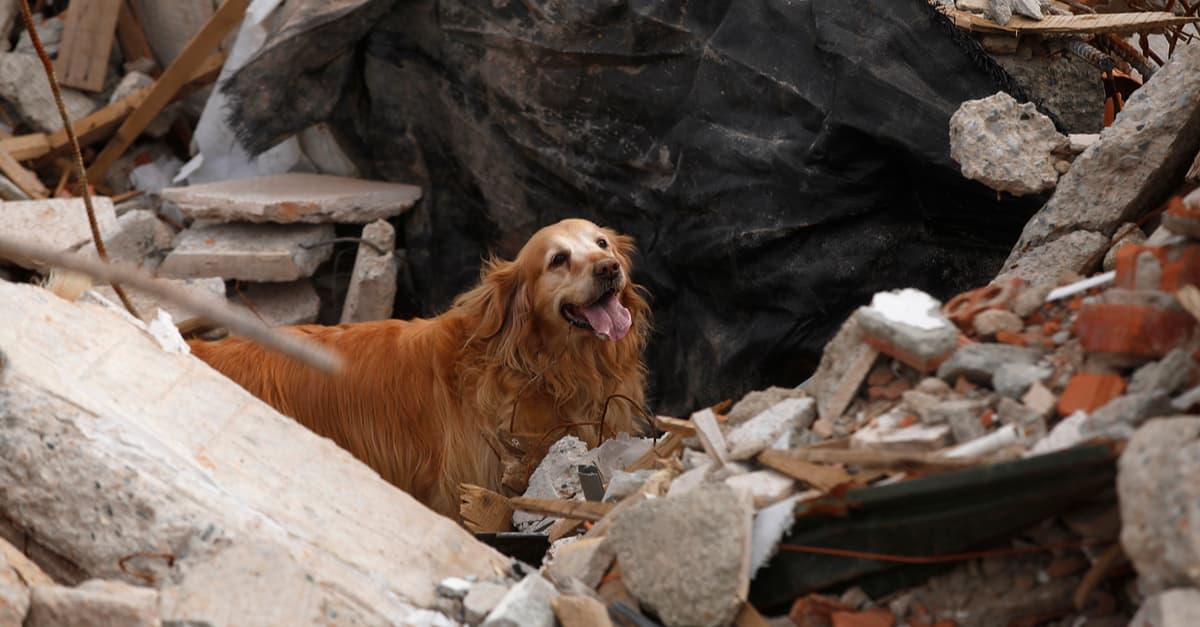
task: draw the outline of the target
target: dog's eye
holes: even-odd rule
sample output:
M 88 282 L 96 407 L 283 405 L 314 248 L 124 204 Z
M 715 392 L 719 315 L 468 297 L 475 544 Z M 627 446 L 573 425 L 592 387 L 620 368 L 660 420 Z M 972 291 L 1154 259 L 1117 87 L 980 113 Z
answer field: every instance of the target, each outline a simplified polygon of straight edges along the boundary
M 551 259 L 550 264 L 551 268 L 559 266 L 565 263 L 568 259 L 568 254 L 564 252 L 559 252 Z
M 608 243 L 606 239 L 605 238 L 601 238 L 597 240 L 597 244 L 601 249 L 605 249 L 608 247 Z

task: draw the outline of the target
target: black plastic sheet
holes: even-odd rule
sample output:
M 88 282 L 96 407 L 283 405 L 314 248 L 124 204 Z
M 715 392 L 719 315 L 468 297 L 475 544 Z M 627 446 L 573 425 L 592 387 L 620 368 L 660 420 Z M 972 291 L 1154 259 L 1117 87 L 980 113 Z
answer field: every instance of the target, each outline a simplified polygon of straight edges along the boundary
M 299 1 L 286 3 L 292 15 L 254 59 L 222 86 L 234 98 L 230 118 L 247 148 L 259 152 L 315 122 L 331 121 L 373 177 L 424 184 L 427 198 L 401 222 L 418 314 L 434 314 L 477 278 L 480 259 L 490 253 L 511 256 L 535 229 L 564 217 L 586 217 L 635 236 L 641 249 L 635 278 L 652 292 L 656 331 L 648 351 L 654 409 L 675 415 L 770 384 L 797 384 L 808 374 L 824 343 L 851 311 L 879 290 L 912 285 L 942 297 L 989 281 L 1041 198 L 1013 200 L 962 178 L 949 156 L 948 119 L 962 101 L 1006 90 L 1023 99 L 1001 68 L 921 0 L 712 0 L 657 2 L 638 0 Z

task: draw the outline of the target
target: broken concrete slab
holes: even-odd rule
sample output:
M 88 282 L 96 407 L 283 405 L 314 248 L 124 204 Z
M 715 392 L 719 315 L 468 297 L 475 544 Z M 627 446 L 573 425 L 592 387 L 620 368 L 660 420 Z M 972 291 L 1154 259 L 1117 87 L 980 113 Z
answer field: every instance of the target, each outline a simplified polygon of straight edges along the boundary
M 1033 365 L 1037 362 L 1042 353 L 1035 349 L 1002 344 L 976 343 L 960 347 L 951 357 L 938 368 L 938 377 L 946 381 L 954 381 L 961 376 L 975 383 L 991 386 L 996 373 L 1003 365 L 1016 363 Z
M 117 215 L 115 231 L 104 239 L 105 247 L 110 259 L 143 268 L 152 271 L 162 262 L 161 253 L 171 246 L 175 231 L 152 212 L 147 210 L 134 210 Z M 89 237 L 88 243 L 83 246 L 81 253 L 97 259 L 96 250 Z
M 175 249 L 167 256 L 159 270 L 161 276 L 173 278 L 194 278 L 219 276 L 229 279 L 266 282 L 284 282 L 312 276 L 318 266 L 332 255 L 332 246 L 316 244 L 334 239 L 335 234 L 333 225 L 285 225 L 238 223 L 194 226 L 180 233 L 175 242 Z
M 125 291 L 144 321 L 148 322 L 154 319 L 156 310 L 161 309 L 168 313 L 174 321 L 179 322 L 192 318 L 196 314 L 173 304 L 164 304 L 155 297 L 130 287 L 124 287 Z M 177 288 L 188 292 L 200 298 L 216 302 L 225 300 L 226 290 L 225 281 L 218 277 L 197 279 L 160 279 Z M 91 288 L 112 303 L 120 303 L 119 298 L 111 286 L 105 285 Z
M 320 310 L 320 299 L 310 279 L 301 279 L 296 281 L 277 283 L 238 283 L 230 297 L 230 301 L 236 305 L 248 309 L 267 325 L 272 327 L 305 324 L 315 322 Z
M 52 133 L 64 127 L 41 62 L 35 55 L 12 52 L 0 52 L 0 99 L 12 105 L 16 112 L 38 132 Z M 61 91 L 64 105 L 70 118 L 76 121 L 98 109 L 98 103 L 79 91 L 64 87 Z
M 0 282 L 0 319 L 19 322 L 0 326 L 5 365 L 0 372 L 0 419 L 6 424 L 0 459 L 0 484 L 7 486 L 0 513 L 35 541 L 58 555 L 86 577 L 135 581 L 121 566 L 158 580 L 164 620 L 200 620 L 222 624 L 304 624 L 324 622 L 333 610 L 345 624 L 402 622 L 435 602 L 437 583 L 449 576 L 490 576 L 507 568 L 508 561 L 448 519 L 436 515 L 343 450 L 281 414 L 192 356 L 165 353 L 146 333 L 100 305 L 68 303 L 37 287 Z M 174 554 L 173 567 L 147 549 Z M 284 599 L 289 603 L 262 603 L 263 599 Z
M 1050 118 L 1039 112 L 1033 103 L 1020 104 L 1007 93 L 999 92 L 986 98 L 964 101 L 951 117 L 949 129 L 951 156 L 960 166 L 964 177 L 981 182 L 993 189 L 1019 196 L 1053 189 L 1059 177 L 1054 164 L 1069 147 L 1069 139 L 1058 132 Z
M 1083 432 L 1089 436 L 1105 436 L 1123 438 L 1129 437 L 1135 429 L 1151 418 L 1169 415 L 1176 412 L 1167 393 L 1160 390 L 1120 396 L 1107 403 L 1089 415 L 1083 426 Z
M 588 538 L 584 537 L 564 544 L 557 549 L 552 560 L 546 567 L 546 574 L 553 582 L 569 577 L 577 579 L 592 589 L 596 588 L 616 557 L 606 538 Z
M 727 415 L 725 423 L 727 428 L 733 428 L 758 415 L 775 405 L 789 399 L 810 396 L 804 391 L 797 388 L 771 386 L 762 390 L 755 390 L 746 394 L 731 407 Z
M 362 233 L 363 242 L 358 247 L 354 267 L 344 302 L 340 322 L 344 323 L 389 319 L 392 315 L 397 287 L 397 261 L 394 253 L 395 243 L 395 230 L 390 224 L 381 219 L 366 225 Z
M 468 624 L 474 626 L 480 624 L 508 593 L 509 587 L 502 584 L 490 581 L 482 581 L 474 584 L 471 589 L 463 600 L 464 616 Z
M 24 627 L 158 627 L 161 623 L 159 612 L 159 594 L 157 590 L 116 581 L 92 579 L 74 587 L 40 585 L 32 587 L 29 612 Z
M 161 197 L 176 204 L 187 218 L 227 222 L 330 223 L 365 223 L 396 216 L 411 208 L 421 198 L 421 188 L 411 185 L 307 173 L 292 172 L 268 176 L 230 180 L 164 189 Z
M 883 353 L 891 356 L 922 372 L 932 371 L 953 352 L 956 346 L 958 332 L 956 327 L 941 311 L 941 303 L 927 294 L 918 290 L 908 288 L 889 292 L 880 292 L 875 294 L 870 305 L 859 310 L 859 323 L 864 333 L 864 341 Z
M 577 469 L 578 465 L 588 463 L 588 449 L 586 443 L 573 435 L 568 435 L 561 438 L 551 446 L 545 456 L 530 476 L 527 489 L 522 495 L 526 497 L 550 499 L 573 499 L 582 500 L 582 488 Z M 513 526 L 520 531 L 534 531 L 543 530 L 553 519 L 545 515 L 516 510 L 513 515 Z
M 840 393 L 849 373 L 863 362 L 863 354 L 877 355 L 877 351 L 863 343 L 864 334 L 859 322 L 860 314 L 856 310 L 843 324 L 835 336 L 826 344 L 817 369 L 804 388 L 818 400 L 818 415 L 821 419 L 839 417 L 851 399 Z M 865 368 L 859 366 L 855 374 L 860 376 L 856 386 L 865 378 L 871 364 L 867 364 Z
M 737 491 L 748 495 L 756 507 L 763 507 L 782 500 L 792 495 L 795 491 L 795 480 L 788 476 L 773 470 L 766 469 L 739 474 L 724 479 L 724 483 Z
M 701 486 L 685 495 L 642 501 L 632 506 L 614 522 L 608 536 L 618 557 L 625 586 L 645 607 L 652 609 L 666 626 L 714 626 L 730 623 L 745 599 L 748 588 L 749 547 L 752 511 L 749 502 L 723 483 Z
M 1196 572 L 1196 564 L 1200 563 L 1200 513 L 1196 510 L 1200 501 L 1200 491 L 1194 479 L 1200 470 L 1200 416 L 1173 416 L 1153 420 L 1138 429 L 1128 443 L 1118 462 L 1117 488 L 1121 513 L 1121 545 L 1139 574 L 1142 592 L 1152 594 L 1172 587 L 1200 584 L 1200 572 Z
M 89 244 L 92 238 L 83 199 L 56 199 L 4 202 L 0 217 L 0 235 L 57 251 L 76 251 Z M 92 199 L 100 234 L 106 241 L 114 235 L 118 227 L 114 206 L 108 197 L 97 196 Z M 10 260 L 28 268 L 37 269 L 33 263 L 20 260 Z
M 907 412 L 897 409 L 879 416 L 871 423 L 857 430 L 850 438 L 850 448 L 867 449 L 901 452 L 928 452 L 938 450 L 950 444 L 952 440 L 951 427 L 947 424 L 932 424 L 910 421 Z
M 483 627 L 555 627 L 555 615 L 550 603 L 560 594 L 553 585 L 538 573 L 534 573 L 527 576 L 510 589 L 482 623 Z
M 1132 95 L 1112 125 L 1103 130 L 1100 139 L 1077 157 L 1070 171 L 1061 178 L 1054 194 L 1044 207 L 1029 221 L 1004 266 L 1006 273 L 1030 252 L 1075 233 L 1086 232 L 1107 242 L 1109 237 L 1121 223 L 1133 220 L 1147 212 L 1168 195 L 1200 147 L 1200 46 L 1182 46 L 1159 71 Z M 1067 268 L 1081 273 L 1088 268 L 1076 266 Z
M 726 435 L 729 458 L 733 460 L 744 460 L 752 457 L 768 447 L 782 435 L 798 427 L 806 428 L 816 417 L 816 402 L 810 398 L 793 398 L 779 402 L 729 431 Z
M 1103 233 L 1085 230 L 1077 230 L 1066 234 L 1061 237 L 1039 244 L 1032 245 L 1020 255 L 1011 255 L 996 279 L 998 281 L 1013 278 L 1021 278 L 1031 285 L 1057 285 L 1065 273 L 1087 274 L 1101 263 L 1110 238 Z
M 1155 595 L 1144 600 L 1136 615 L 1131 620 L 1127 627 L 1191 627 L 1200 624 L 1200 590 L 1193 588 L 1176 588 Z
M 1052 375 L 1052 370 L 1037 365 L 1025 363 L 1007 363 L 1001 365 L 994 373 L 992 379 L 993 388 L 1001 395 L 1013 399 L 1018 399 L 1022 397 L 1033 383 L 1037 381 L 1044 381 Z

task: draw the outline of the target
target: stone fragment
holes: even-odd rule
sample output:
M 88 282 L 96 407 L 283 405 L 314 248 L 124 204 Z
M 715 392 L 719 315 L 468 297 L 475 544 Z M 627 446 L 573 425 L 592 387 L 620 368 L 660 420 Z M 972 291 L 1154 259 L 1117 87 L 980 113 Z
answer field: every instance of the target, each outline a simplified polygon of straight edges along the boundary
M 314 244 L 333 239 L 335 235 L 333 225 L 284 225 L 239 223 L 201 226 L 194 226 L 180 233 L 174 250 L 168 255 L 159 271 L 162 276 L 174 278 L 219 277 L 248 281 L 283 282 L 310 277 L 321 263 L 332 255 L 332 246 Z
M 981 337 L 991 337 L 1001 330 L 1015 333 L 1020 332 L 1024 329 L 1024 322 L 1020 317 L 1010 311 L 1002 309 L 992 309 L 981 312 L 975 316 L 973 323 L 976 333 Z
M 795 482 L 792 478 L 772 470 L 764 469 L 737 475 L 724 479 L 724 483 L 737 491 L 744 493 L 750 497 L 757 508 L 777 502 L 791 495 L 795 490 Z
M 805 428 L 816 418 L 816 402 L 810 398 L 795 398 L 782 401 L 726 433 L 726 442 L 730 459 L 735 460 L 744 460 L 752 457 L 768 447 L 782 435 L 798 427 Z
M 1009 40 L 1014 52 L 1004 55 L 995 55 L 994 59 L 1021 85 L 1030 100 L 1038 103 L 1040 111 L 1055 116 L 1062 125 L 1062 130 L 1071 133 L 1099 133 L 1103 127 L 1105 87 L 1093 64 L 1070 54 L 1058 55 L 1022 54 L 1030 50 L 1029 42 L 1006 33 L 997 36 Z M 1075 143 L 1076 148 L 1068 146 L 1067 151 L 1072 157 L 1082 151 Z
M 36 56 L 28 54 L 0 52 L 0 99 L 12 105 L 19 115 L 37 131 L 51 133 L 62 129 L 63 125 L 41 62 Z M 72 121 L 86 116 L 97 108 L 97 103 L 79 91 L 62 87 L 63 102 Z
M 522 496 L 536 498 L 559 499 L 575 499 L 582 500 L 582 489 L 577 469 L 577 465 L 589 463 L 587 444 L 573 435 L 563 437 L 553 444 L 530 477 L 528 487 Z M 543 529 L 550 520 L 547 516 L 516 510 L 513 515 L 513 526 L 520 531 L 533 531 Z
M 421 188 L 411 185 L 316 174 L 294 172 L 268 176 L 230 180 L 164 189 L 161 197 L 176 204 L 186 217 L 206 220 L 250 222 L 307 223 L 365 223 L 396 216 L 411 208 L 421 198 Z
M 1109 238 L 1099 231 L 1077 230 L 1058 238 L 1034 245 L 1019 256 L 1011 256 L 996 279 L 1020 278 L 1032 285 L 1048 284 L 1052 286 L 1057 285 L 1066 273 L 1087 274 L 1101 262 L 1108 245 Z
M 155 82 L 154 78 L 146 73 L 138 71 L 130 71 L 119 81 L 109 98 L 109 104 L 114 103 L 139 91 L 151 87 Z M 172 103 L 163 108 L 146 127 L 143 131 L 144 135 L 155 138 L 161 138 L 169 132 L 172 125 L 177 118 L 180 107 L 177 103 Z
M 552 600 L 559 595 L 553 584 L 536 572 L 528 575 L 516 585 L 512 587 L 482 623 L 483 627 L 555 627 L 555 615 L 551 606 Z
M 1040 416 L 1049 417 L 1054 410 L 1056 405 L 1057 399 L 1053 393 L 1044 385 L 1039 381 L 1033 383 L 1021 399 L 1022 404 L 1029 408 Z
M 112 576 L 122 561 L 129 570 L 154 578 L 162 595 L 163 620 L 202 620 L 215 624 L 299 625 L 327 622 L 333 610 L 342 624 L 401 624 L 435 602 L 437 583 L 449 576 L 490 575 L 507 567 L 508 561 L 453 522 L 430 511 L 343 450 L 270 407 L 194 357 L 164 352 L 145 332 L 100 305 L 66 302 L 35 286 L 0 282 L 0 320 L 37 320 L 37 324 L 0 325 L 4 364 L 0 372 L 0 422 L 4 425 L 0 456 L 0 485 L 6 486 L 0 516 L 19 528 L 36 529 L 38 543 L 67 560 L 81 577 Z M 173 552 L 173 564 L 146 551 L 155 547 Z
M 83 199 L 44 199 L 40 200 L 4 202 L 0 217 L 0 235 L 30 244 L 62 252 L 78 250 L 91 243 L 92 238 Z M 108 197 L 97 196 L 92 199 L 101 236 L 107 241 L 117 231 L 118 225 L 113 204 Z M 26 260 L 11 260 L 27 268 L 38 269 L 33 263 Z
M 1084 439 L 1082 428 L 1086 421 L 1087 416 L 1085 412 L 1080 411 L 1070 415 L 1057 423 L 1051 431 L 1045 437 L 1038 440 L 1028 454 L 1029 456 L 1048 453 L 1073 447 Z
M 546 567 L 546 574 L 553 581 L 559 581 L 567 577 L 578 579 L 590 588 L 596 588 L 611 566 L 615 555 L 605 538 L 584 537 L 559 547 L 552 560 Z
M 1200 580 L 1196 567 L 1200 562 L 1200 496 L 1195 478 L 1200 470 L 1200 418 L 1193 416 L 1175 416 L 1150 421 L 1136 431 L 1128 443 L 1118 462 L 1117 486 L 1121 513 L 1121 544 L 1138 573 L 1143 593 L 1152 594 L 1175 586 L 1196 585 Z
M 794 388 L 772 386 L 765 389 L 752 391 L 748 393 L 732 406 L 726 417 L 725 425 L 729 428 L 735 427 L 767 410 L 771 407 L 783 401 L 794 398 L 803 398 L 809 395 L 804 390 Z
M 1144 600 L 1140 608 L 1130 622 L 1128 627 L 1191 627 L 1200 624 L 1200 590 L 1193 588 L 1176 588 L 1155 595 Z
M 1043 17 L 1042 9 L 1038 0 L 1013 0 L 1013 13 L 1021 15 L 1036 20 L 1041 20 Z
M 255 315 L 265 324 L 272 327 L 312 323 L 316 321 L 320 307 L 320 300 L 310 279 L 301 279 L 296 281 L 275 283 L 241 283 L 236 285 L 229 299 L 236 306 L 243 307 Z
M 1014 299 L 1012 305 L 1012 311 L 1021 318 L 1026 318 L 1044 305 L 1049 294 L 1055 288 L 1055 282 L 1041 282 L 1043 283 L 1029 285 L 1020 291 Z
M 724 625 L 732 621 L 748 592 L 749 549 L 752 509 L 747 501 L 728 486 L 719 483 L 700 487 L 684 495 L 643 501 L 634 505 L 615 521 L 608 536 L 616 552 L 625 586 L 644 606 L 655 612 L 667 627 L 688 625 L 698 627 Z
M 164 304 L 155 297 L 125 285 L 124 290 L 146 323 L 154 319 L 156 310 L 161 309 L 167 312 L 175 322 L 180 322 L 196 316 L 196 312 L 189 311 L 174 304 Z M 160 279 L 160 280 L 200 298 L 214 302 L 220 302 L 225 300 L 226 288 L 224 280 L 218 277 L 196 279 Z M 110 285 L 94 286 L 94 291 L 113 303 L 120 303 L 119 298 Z
M 1105 436 L 1123 438 L 1128 437 L 1140 425 L 1151 418 L 1169 415 L 1175 412 L 1167 394 L 1161 391 L 1154 391 L 1135 394 L 1129 394 L 1115 398 L 1089 415 L 1083 429 L 1084 433 L 1089 436 Z
M 873 422 L 856 431 L 850 437 L 850 448 L 867 448 L 879 450 L 893 450 L 904 453 L 927 453 L 950 445 L 950 426 L 946 424 L 930 424 L 908 420 L 908 413 L 893 410 L 875 418 Z
M 1013 363 L 1009 364 L 1002 364 L 995 372 L 993 376 L 993 388 L 1001 395 L 1013 399 L 1017 399 L 1024 395 L 1031 385 L 1036 381 L 1045 381 L 1052 373 L 1049 369 L 1035 365 L 1023 363 Z
M 1110 246 L 1103 259 L 1102 268 L 1106 272 L 1114 269 L 1118 252 L 1125 247 L 1131 245 L 1140 245 L 1144 243 L 1146 239 L 1145 235 L 1137 225 L 1133 223 L 1125 223 L 1118 228 L 1117 232 L 1113 235 Z
M 668 497 L 674 497 L 687 493 L 697 488 L 708 480 L 709 473 L 712 469 L 712 461 L 707 461 L 681 473 L 671 484 L 668 490 Z
M 941 313 L 941 303 L 923 292 L 913 289 L 904 289 L 892 292 L 881 292 L 874 295 L 871 305 L 860 309 L 859 321 L 864 333 L 864 340 L 883 353 L 891 356 L 923 372 L 931 371 L 955 350 L 957 339 L 957 328 Z
M 1177 50 L 1162 68 L 1131 96 L 1114 123 L 1101 132 L 1101 139 L 1077 157 L 1071 170 L 1060 179 L 1055 193 L 1041 210 L 1029 221 L 1004 266 L 1006 270 L 1032 250 L 1075 233 L 1089 232 L 1098 236 L 1107 244 L 1107 237 L 1120 224 L 1142 215 L 1170 193 L 1178 183 L 1177 174 L 1185 170 L 1200 146 L 1200 72 L 1194 71 L 1200 64 L 1200 46 L 1184 46 Z M 1086 268 L 1075 266 L 1074 271 L 1083 272 Z
M 645 469 L 632 472 L 616 471 L 609 481 L 602 501 L 607 502 L 618 502 L 635 493 L 640 489 L 655 471 L 651 469 Z
M 935 424 L 946 424 L 950 426 L 956 442 L 965 443 L 981 437 L 987 433 L 981 421 L 981 417 L 989 408 L 990 402 L 986 400 L 950 400 L 941 402 L 931 410 L 928 420 Z
M 35 27 L 44 49 L 53 60 L 57 55 L 65 26 L 65 16 L 61 14 L 47 18 L 41 13 L 33 13 Z M 36 50 L 20 16 L 20 12 L 15 10 L 19 5 L 18 0 L 11 3 L 14 7 L 14 23 L 20 31 L 13 52 L 36 57 Z M 4 31 L 6 50 L 12 30 Z
M 437 584 L 437 593 L 444 597 L 459 599 L 464 598 L 472 586 L 472 582 L 462 578 L 456 577 L 448 577 Z
M 599 601 L 588 596 L 578 595 L 560 595 L 551 600 L 551 606 L 554 613 L 562 627 L 608 627 L 613 624 L 608 615 L 606 606 Z
M 474 583 L 471 589 L 463 600 L 464 614 L 467 623 L 472 626 L 479 625 L 500 602 L 508 592 L 508 587 L 498 583 L 487 581 Z
M 1012 14 L 1012 6 L 1013 0 L 988 0 L 988 9 L 985 15 L 1001 26 L 1005 25 L 1011 20 Z
M 938 368 L 937 376 L 945 381 L 954 381 L 961 376 L 978 384 L 991 386 L 995 374 L 1001 366 L 1014 363 L 1034 365 L 1041 355 L 1036 349 L 1000 344 L 976 343 L 960 347 L 951 357 Z
M 960 164 L 963 176 L 983 183 L 994 189 L 1019 196 L 1053 189 L 1059 176 L 1053 164 L 1059 158 L 1053 153 L 1065 151 L 1069 145 L 1068 139 L 1056 130 L 1053 122 L 1031 103 L 1020 104 L 1007 93 L 999 92 L 986 98 L 964 101 L 950 119 L 950 135 L 951 157 Z
M 134 586 L 123 582 L 93 579 L 84 582 L 73 588 L 54 585 L 34 586 L 31 591 L 29 614 L 24 627 L 158 627 L 161 623 L 158 610 L 159 594 L 156 589 Z
M 341 316 L 341 323 L 388 319 L 392 315 L 397 285 L 397 262 L 393 250 L 395 246 L 395 229 L 381 218 L 365 226 L 361 235 L 364 242 L 359 245 Z M 382 254 L 371 246 L 382 249 Z

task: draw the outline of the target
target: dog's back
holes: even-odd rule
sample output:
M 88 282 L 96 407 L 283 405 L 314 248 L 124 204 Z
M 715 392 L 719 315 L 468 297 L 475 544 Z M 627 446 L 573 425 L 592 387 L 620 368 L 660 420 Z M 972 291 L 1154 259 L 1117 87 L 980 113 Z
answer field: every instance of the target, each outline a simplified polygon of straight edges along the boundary
M 337 351 L 345 361 L 340 373 L 331 376 L 301 364 L 243 338 L 232 337 L 216 342 L 190 341 L 193 353 L 258 397 L 317 433 L 329 438 L 380 473 L 382 477 L 441 513 L 457 519 L 459 481 L 482 482 L 495 473 L 491 460 L 453 454 L 456 450 L 488 448 L 481 439 L 482 425 L 465 424 L 473 417 L 458 409 L 455 342 L 459 336 L 446 320 L 390 320 L 333 326 L 305 325 L 286 329 Z M 457 465 L 469 468 L 448 467 L 447 462 L 453 456 Z

